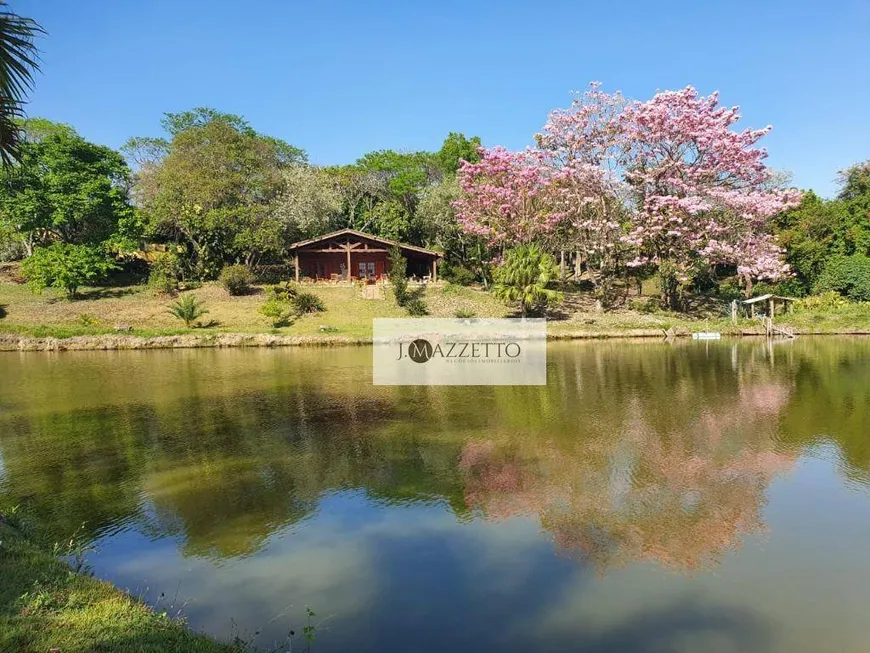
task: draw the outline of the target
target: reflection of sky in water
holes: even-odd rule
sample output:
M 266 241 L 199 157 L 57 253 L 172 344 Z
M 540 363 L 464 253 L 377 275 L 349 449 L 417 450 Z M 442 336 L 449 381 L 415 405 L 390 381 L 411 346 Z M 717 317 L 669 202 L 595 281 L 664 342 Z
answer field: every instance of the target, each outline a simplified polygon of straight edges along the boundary
M 864 609 L 870 602 L 866 555 L 870 541 L 870 503 L 866 494 L 844 487 L 828 460 L 805 457 L 790 475 L 771 484 L 765 517 L 770 533 L 749 536 L 741 549 L 728 553 L 718 567 L 689 575 L 648 563 L 634 563 L 599 574 L 581 562 L 553 554 L 553 543 L 534 518 L 524 516 L 491 523 L 477 518 L 462 523 L 443 505 L 380 505 L 353 491 L 325 496 L 315 516 L 271 535 L 258 554 L 215 563 L 197 557 L 183 558 L 171 538 L 151 542 L 132 530 L 101 542 L 92 562 L 97 573 L 155 602 L 162 591 L 167 604 L 175 594 L 193 626 L 227 638 L 237 631 L 266 647 L 283 638 L 289 626 L 299 629 L 305 605 L 311 605 L 323 621 L 317 643 L 319 651 L 399 651 L 413 642 L 416 651 L 534 650 L 611 651 L 864 651 L 870 632 Z M 867 520 L 854 520 L 855 513 L 866 514 Z
M 0 398 L 11 411 L 0 415 L 0 489 L 65 535 L 86 522 L 99 547 L 90 560 L 96 573 L 173 612 L 181 608 L 194 627 L 227 639 L 237 634 L 267 648 L 302 626 L 306 604 L 322 619 L 316 651 L 754 651 L 799 653 L 866 650 L 870 637 L 866 551 L 870 550 L 870 453 L 865 432 L 870 418 L 870 342 L 802 339 L 776 351 L 749 343 L 680 344 L 574 343 L 551 347 L 548 388 L 372 388 L 369 350 L 122 352 L 12 358 L 8 376 L 0 376 Z

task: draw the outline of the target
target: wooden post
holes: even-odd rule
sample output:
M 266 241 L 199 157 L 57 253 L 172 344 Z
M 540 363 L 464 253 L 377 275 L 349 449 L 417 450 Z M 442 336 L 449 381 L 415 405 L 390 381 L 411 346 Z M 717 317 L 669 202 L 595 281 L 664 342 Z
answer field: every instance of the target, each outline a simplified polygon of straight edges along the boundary
M 350 281 L 352 280 L 351 261 L 351 250 L 349 240 L 346 244 L 347 271 L 347 280 Z
M 298 250 L 295 255 L 294 263 L 295 269 L 295 279 L 296 283 L 299 283 L 300 276 L 299 263 L 299 257 Z
M 751 318 L 755 319 L 755 303 L 750 304 Z
M 738 305 L 737 300 L 732 300 L 731 305 L 731 316 L 732 324 L 736 325 L 738 320 Z
M 773 319 L 775 310 L 775 302 L 774 298 L 771 297 L 769 300 L 769 314 L 771 319 Z
M 432 262 L 432 281 L 433 283 L 437 281 L 437 263 L 438 259 L 436 257 Z

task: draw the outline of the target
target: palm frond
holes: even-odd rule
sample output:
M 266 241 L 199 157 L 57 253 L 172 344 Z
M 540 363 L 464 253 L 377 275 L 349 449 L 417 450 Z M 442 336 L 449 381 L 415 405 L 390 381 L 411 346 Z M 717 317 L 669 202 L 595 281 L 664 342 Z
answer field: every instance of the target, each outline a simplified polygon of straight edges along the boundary
M 33 74 L 39 70 L 39 52 L 34 41 L 37 36 L 45 34 L 45 30 L 32 19 L 19 16 L 8 10 L 6 1 L 0 0 L 0 161 L 4 165 L 8 165 L 17 160 L 22 136 L 18 122 L 23 116 L 23 102 L 27 94 L 33 87 Z

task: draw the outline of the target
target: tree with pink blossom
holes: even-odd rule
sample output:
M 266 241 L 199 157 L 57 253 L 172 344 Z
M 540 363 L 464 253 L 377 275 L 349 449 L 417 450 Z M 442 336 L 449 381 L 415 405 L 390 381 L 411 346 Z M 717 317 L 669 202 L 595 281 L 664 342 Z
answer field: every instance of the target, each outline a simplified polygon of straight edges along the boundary
M 553 170 L 555 192 L 552 197 L 559 205 L 558 213 L 564 216 L 562 228 L 566 234 L 566 240 L 576 252 L 575 269 L 579 272 L 580 261 L 585 262 L 591 279 L 602 300 L 608 300 L 611 286 L 626 250 L 623 225 L 628 217 L 627 185 L 618 176 L 623 136 L 619 119 L 626 103 L 620 93 L 609 94 L 600 90 L 600 84 L 593 82 L 585 93 L 576 96 L 570 108 L 553 110 L 541 132 L 535 136 L 540 158 Z
M 773 172 L 764 164 L 768 152 L 755 144 L 772 129 L 733 131 L 732 127 L 740 118 L 739 107 L 718 107 L 718 93 L 703 98 L 690 86 L 678 91 L 659 92 L 650 101 L 630 103 L 619 116 L 624 150 L 622 157 L 623 175 L 636 198 L 637 210 L 626 240 L 639 250 L 634 264 L 655 263 L 662 278 L 662 300 L 668 308 L 679 308 L 679 287 L 689 279 L 693 267 L 726 264 L 736 266 L 741 277 L 749 284 L 753 278 L 778 279 L 789 271 L 782 262 L 781 251 L 769 233 L 768 223 L 774 215 L 798 203 L 801 195 L 796 191 L 772 187 Z
M 458 222 L 464 231 L 484 238 L 490 245 L 501 248 L 533 242 L 553 230 L 563 217 L 553 197 L 553 172 L 534 151 L 512 152 L 499 146 L 489 149 L 481 148 L 481 160 L 477 163 L 463 162 L 458 171 L 458 178 L 463 194 L 454 204 Z

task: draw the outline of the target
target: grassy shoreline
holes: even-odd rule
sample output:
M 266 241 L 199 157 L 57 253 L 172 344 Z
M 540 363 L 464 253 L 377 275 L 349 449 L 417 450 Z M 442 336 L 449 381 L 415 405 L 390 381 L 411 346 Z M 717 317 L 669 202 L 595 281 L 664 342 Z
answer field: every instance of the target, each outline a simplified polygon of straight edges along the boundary
M 194 296 L 209 310 L 198 328 L 186 328 L 166 310 L 173 298 L 156 295 L 145 286 L 82 289 L 81 298 L 71 302 L 52 290 L 36 296 L 26 286 L 0 280 L 0 351 L 87 349 L 132 349 L 214 347 L 252 347 L 357 345 L 371 342 L 373 318 L 408 317 L 383 287 L 379 299 L 365 299 L 357 286 L 323 285 L 306 287 L 323 301 L 326 311 L 306 315 L 276 329 L 269 319 L 258 312 L 266 297 L 264 287 L 254 287 L 248 295 L 232 297 L 217 283 L 208 283 L 182 294 Z M 550 339 L 662 338 L 667 330 L 684 336 L 696 331 L 720 331 L 723 335 L 744 336 L 763 335 L 760 322 L 743 318 L 733 325 L 722 300 L 700 297 L 692 314 L 622 309 L 605 312 L 597 310 L 589 293 L 566 290 L 565 301 L 547 324 Z M 448 285 L 425 287 L 422 298 L 431 317 L 452 317 L 457 313 L 479 317 L 513 317 L 513 310 L 481 289 Z M 870 304 L 851 304 L 834 309 L 796 312 L 776 317 L 778 323 L 791 328 L 798 334 L 870 334 Z M 640 298 L 631 297 L 627 306 L 642 305 L 652 292 Z
M 52 552 L 27 537 L 0 516 L 0 652 L 45 653 L 56 648 L 62 653 L 102 652 L 161 653 L 168 650 L 183 653 L 231 653 L 241 651 L 241 647 L 222 643 L 187 628 L 184 622 L 153 610 L 140 601 L 108 583 L 75 571 Z
M 109 334 L 96 335 L 34 336 L 0 333 L 0 352 L 49 351 L 103 351 L 250 347 L 316 347 L 363 346 L 371 344 L 372 338 L 353 338 L 337 336 L 285 336 L 265 334 L 240 334 L 230 333 L 195 335 L 144 336 Z M 665 339 L 665 334 L 660 330 L 626 329 L 621 331 L 567 332 L 548 334 L 548 340 L 555 341 L 581 340 L 638 339 Z M 870 329 L 854 328 L 836 331 L 823 331 L 798 334 L 805 336 L 870 336 Z M 721 330 L 722 335 L 728 337 L 762 337 L 766 334 L 760 329 L 738 328 Z M 683 338 L 690 337 L 690 332 L 678 332 L 675 337 Z

